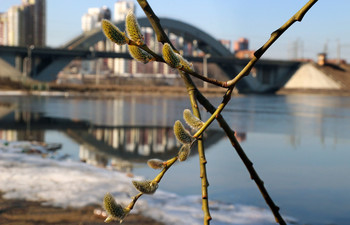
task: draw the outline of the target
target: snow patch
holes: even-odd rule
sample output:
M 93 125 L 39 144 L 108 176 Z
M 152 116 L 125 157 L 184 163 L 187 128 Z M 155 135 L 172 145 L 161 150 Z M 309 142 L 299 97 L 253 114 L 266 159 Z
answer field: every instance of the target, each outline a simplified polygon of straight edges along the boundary
M 101 205 L 105 194 L 109 191 L 121 205 L 126 205 L 131 201 L 131 197 L 137 193 L 134 188 L 131 182 L 132 179 L 125 174 L 120 172 L 95 167 L 83 163 L 68 160 L 64 161 L 60 161 L 49 158 L 44 158 L 40 155 L 33 155 L 23 154 L 23 148 L 34 148 L 38 147 L 29 142 L 6 142 L 0 140 L 0 190 L 5 193 L 3 198 L 16 198 L 35 201 L 42 201 L 43 204 L 62 207 L 80 207 L 92 204 L 96 204 Z M 155 194 L 150 196 L 146 195 L 142 196 L 138 201 L 132 213 L 138 212 L 170 225 L 175 224 L 185 224 L 198 225 L 202 224 L 203 219 L 203 215 L 200 196 L 179 196 L 173 193 L 169 193 L 158 189 Z M 244 224 L 255 225 L 262 225 L 275 224 L 274 218 L 270 211 L 256 207 L 240 205 L 225 204 L 217 201 L 210 201 L 211 215 L 213 219 L 212 223 L 219 225 Z

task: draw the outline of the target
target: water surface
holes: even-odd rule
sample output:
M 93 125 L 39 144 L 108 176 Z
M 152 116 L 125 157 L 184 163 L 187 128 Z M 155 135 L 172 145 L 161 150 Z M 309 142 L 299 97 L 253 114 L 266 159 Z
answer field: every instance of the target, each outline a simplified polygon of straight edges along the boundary
M 298 219 L 300 224 L 333 224 L 346 225 L 350 220 L 350 172 L 350 138 L 350 99 L 346 97 L 322 96 L 279 96 L 271 95 L 255 96 L 234 97 L 225 110 L 223 116 L 237 133 L 238 138 L 275 202 L 281 209 L 281 213 Z M 158 173 L 146 167 L 145 163 L 149 157 L 169 158 L 176 154 L 179 145 L 175 140 L 172 131 L 172 126 L 175 120 L 182 119 L 182 110 L 190 107 L 187 97 L 121 96 L 114 99 L 86 99 L 55 97 L 29 97 L 7 96 L 0 97 L 0 103 L 15 105 L 15 109 L 0 120 L 0 139 L 42 139 L 42 141 L 63 143 L 63 149 L 58 153 L 60 157 L 67 156 L 99 166 L 111 165 L 115 168 L 152 178 Z M 252 205 L 267 208 L 255 185 L 235 151 L 217 124 L 215 122 L 206 135 L 206 151 L 209 182 L 209 198 L 236 204 Z M 184 195 L 200 194 L 199 161 L 194 148 L 188 161 L 176 164 L 167 174 L 161 184 L 162 189 Z M 202 109 L 203 118 L 209 118 L 208 114 Z M 212 99 L 215 104 L 219 104 L 220 98 Z

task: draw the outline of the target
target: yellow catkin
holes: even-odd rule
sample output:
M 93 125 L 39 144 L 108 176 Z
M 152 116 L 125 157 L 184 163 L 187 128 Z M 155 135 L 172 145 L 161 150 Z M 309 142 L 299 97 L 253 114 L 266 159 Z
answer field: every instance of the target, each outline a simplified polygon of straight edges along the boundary
M 127 43 L 125 33 L 121 32 L 116 26 L 109 21 L 104 19 L 103 19 L 101 23 L 102 29 L 105 36 L 113 42 L 119 45 L 123 45 Z
M 151 180 L 145 180 L 143 181 L 132 181 L 132 182 L 136 189 L 144 194 L 152 194 L 156 191 L 158 187 L 158 183 L 154 182 Z
M 178 160 L 181 161 L 185 161 L 188 157 L 190 154 L 190 149 L 191 151 L 190 145 L 186 144 L 187 145 L 183 145 L 179 151 L 178 154 Z
M 151 168 L 156 169 L 160 169 L 164 168 L 164 161 L 163 161 L 159 159 L 151 159 L 147 161 L 148 166 Z
M 126 30 L 128 35 L 130 39 L 134 41 L 138 44 L 142 44 L 144 39 L 143 35 L 142 35 L 140 27 L 134 14 L 132 10 L 130 10 L 127 15 L 126 18 Z
M 191 110 L 187 109 L 185 109 L 183 113 L 183 117 L 187 124 L 194 129 L 200 129 L 203 125 L 204 124 L 203 121 L 202 121 L 198 118 L 192 114 Z
M 184 57 L 179 54 L 175 53 L 178 58 L 179 58 L 180 62 L 180 66 L 181 66 L 186 69 L 190 71 L 193 71 L 194 72 L 193 64 L 188 62 Z
M 117 204 L 113 196 L 109 193 L 107 193 L 104 197 L 103 204 L 108 216 L 105 221 L 106 222 L 110 222 L 115 220 L 119 220 L 121 223 L 127 214 L 127 210 L 123 208 L 120 204 Z
M 165 43 L 162 50 L 163 58 L 167 64 L 173 68 L 179 68 L 181 67 L 180 62 L 180 60 L 170 45 L 171 44 Z
M 139 48 L 139 47 L 132 45 L 128 45 L 128 49 L 131 56 L 136 60 L 145 64 L 149 62 L 153 59 L 152 55 L 151 55 L 142 49 Z
M 179 120 L 177 120 L 174 125 L 174 132 L 177 139 L 179 141 L 183 144 L 191 144 L 194 139 L 189 132 L 189 131 L 186 130 L 183 125 Z

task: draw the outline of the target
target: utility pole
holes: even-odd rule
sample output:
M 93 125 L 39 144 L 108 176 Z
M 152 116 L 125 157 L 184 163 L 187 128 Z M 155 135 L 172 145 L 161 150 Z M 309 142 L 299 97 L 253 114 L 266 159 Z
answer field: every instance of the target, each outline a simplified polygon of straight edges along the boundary
M 341 62 L 341 46 L 340 41 L 341 40 L 337 39 L 337 60 L 338 66 Z
M 208 57 L 209 59 L 211 55 L 209 54 L 205 54 L 203 57 L 203 73 L 204 77 L 208 77 L 208 61 L 207 63 Z M 204 81 L 203 86 L 204 88 L 208 88 L 208 83 Z

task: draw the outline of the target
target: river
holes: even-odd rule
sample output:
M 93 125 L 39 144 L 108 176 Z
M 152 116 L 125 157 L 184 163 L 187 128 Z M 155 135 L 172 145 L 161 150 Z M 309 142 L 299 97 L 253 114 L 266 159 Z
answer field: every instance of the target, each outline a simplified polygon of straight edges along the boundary
M 281 213 L 297 219 L 300 224 L 333 224 L 344 225 L 349 223 L 350 219 L 350 97 L 297 95 L 286 96 L 272 95 L 248 95 L 234 97 L 224 111 L 223 116 L 236 132 L 237 137 L 257 171 L 274 201 L 281 209 Z M 187 97 L 121 95 L 111 99 L 84 98 L 70 97 L 16 96 L 0 96 L 0 139 L 15 140 L 29 139 L 63 144 L 62 149 L 58 151 L 58 157 L 83 161 L 100 167 L 111 166 L 116 169 L 152 178 L 158 173 L 146 166 L 147 159 L 156 157 L 166 159 L 176 154 L 179 146 L 176 142 L 172 130 L 172 126 L 175 120 L 182 119 L 182 110 L 191 107 Z M 268 208 L 237 154 L 217 124 L 213 123 L 205 135 L 205 143 L 209 184 L 209 198 L 229 203 L 255 206 L 263 208 Z M 183 195 L 200 195 L 199 161 L 194 148 L 190 158 L 185 162 L 174 164 L 160 184 L 161 189 Z M 211 98 L 214 104 L 218 104 L 222 98 Z M 205 110 L 201 110 L 204 119 L 210 116 Z M 3 112 L 8 109 L 8 113 Z

